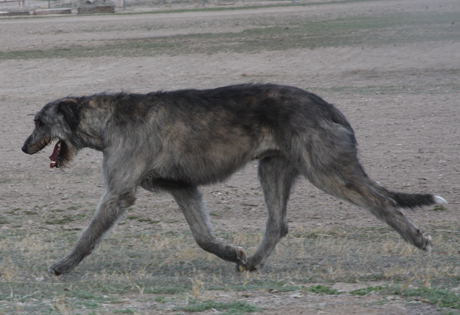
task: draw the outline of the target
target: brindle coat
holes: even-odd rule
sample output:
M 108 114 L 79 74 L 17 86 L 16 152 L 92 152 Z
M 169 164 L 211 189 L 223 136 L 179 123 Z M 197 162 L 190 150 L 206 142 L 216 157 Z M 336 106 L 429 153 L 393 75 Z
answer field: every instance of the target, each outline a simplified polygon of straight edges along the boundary
M 165 190 L 172 195 L 183 213 L 199 246 L 223 259 L 236 263 L 240 270 L 254 270 L 262 266 L 281 238 L 287 234 L 286 207 L 292 185 L 299 175 L 303 175 L 323 191 L 365 208 L 392 227 L 408 242 L 426 251 L 431 250 L 431 237 L 427 237 L 398 210 L 445 202 L 441 197 L 429 194 L 408 194 L 389 191 L 370 179 L 365 173 L 357 158 L 356 141 L 353 130 L 343 115 L 332 105 L 315 95 L 294 87 L 271 85 L 237 85 L 208 90 L 186 90 L 140 94 L 107 94 L 59 99 L 46 105 L 35 117 L 35 129 L 22 148 L 25 153 L 34 154 L 56 139 L 58 143 L 53 154 L 51 167 L 62 167 L 81 149 L 87 147 L 103 152 L 104 193 L 92 220 L 80 237 L 70 254 L 50 266 L 49 271 L 56 275 L 70 272 L 88 255 L 92 252 L 105 233 L 114 226 L 127 207 L 134 204 L 138 186 L 150 191 Z M 253 159 L 259 160 L 259 176 L 269 214 L 264 237 L 254 254 L 248 257 L 243 249 L 223 242 L 214 237 L 198 186 L 222 182 Z

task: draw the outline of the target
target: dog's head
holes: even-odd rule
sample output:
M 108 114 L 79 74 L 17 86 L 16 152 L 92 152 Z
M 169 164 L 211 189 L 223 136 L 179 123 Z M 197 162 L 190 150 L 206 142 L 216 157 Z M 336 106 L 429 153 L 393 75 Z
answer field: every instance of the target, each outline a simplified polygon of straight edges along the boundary
M 35 125 L 35 129 L 25 142 L 21 150 L 28 154 L 34 154 L 40 151 L 55 140 L 58 140 L 50 157 L 51 162 L 49 166 L 58 168 L 66 165 L 67 162 L 71 160 L 73 155 L 78 151 L 74 141 L 75 133 L 80 123 L 78 108 L 78 101 L 74 98 L 67 98 L 57 100 L 46 105 L 36 114 L 34 119 Z

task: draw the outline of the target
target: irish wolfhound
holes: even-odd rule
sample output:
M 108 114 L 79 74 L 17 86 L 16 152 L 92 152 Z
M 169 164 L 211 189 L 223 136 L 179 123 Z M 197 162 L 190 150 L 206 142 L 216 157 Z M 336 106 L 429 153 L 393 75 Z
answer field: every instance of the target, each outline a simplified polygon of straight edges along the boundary
M 70 272 L 88 255 L 92 252 L 105 233 L 114 226 L 127 207 L 134 204 L 138 186 L 150 191 L 165 190 L 172 195 L 184 215 L 199 246 L 225 260 L 235 262 L 240 270 L 254 270 L 261 267 L 282 237 L 287 234 L 286 207 L 292 185 L 299 175 L 303 175 L 322 191 L 367 209 L 398 232 L 406 241 L 427 252 L 431 251 L 431 238 L 425 235 L 397 209 L 408 208 L 447 202 L 442 198 L 431 194 L 411 194 L 394 192 L 382 187 L 367 176 L 358 160 L 354 132 L 344 116 L 332 105 L 315 95 L 294 87 L 260 84 L 228 86 L 210 90 L 186 90 L 140 94 L 100 94 L 89 96 L 63 98 L 48 104 L 35 115 L 35 129 L 21 148 L 26 153 L 34 155 L 56 139 L 57 143 L 51 156 L 51 167 L 64 167 L 80 149 L 87 147 L 103 152 L 104 193 L 89 225 L 83 232 L 73 250 L 65 257 L 50 266 L 49 271 L 56 275 Z M 198 186 L 222 182 L 251 160 L 259 160 L 258 172 L 268 212 L 265 235 L 254 254 L 248 257 L 243 249 L 223 242 L 214 237 Z

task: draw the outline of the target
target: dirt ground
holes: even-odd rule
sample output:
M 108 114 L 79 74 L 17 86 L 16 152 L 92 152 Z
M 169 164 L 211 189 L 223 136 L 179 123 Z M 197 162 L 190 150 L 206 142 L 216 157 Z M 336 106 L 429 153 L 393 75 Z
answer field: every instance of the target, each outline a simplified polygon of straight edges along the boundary
M 406 213 L 424 231 L 430 232 L 430 228 L 457 223 L 460 198 L 460 103 L 460 7 L 456 0 L 406 0 L 402 1 L 359 1 L 235 10 L 179 12 L 156 14 L 138 14 L 134 9 L 128 14 L 88 16 L 58 16 L 0 19 L 0 154 L 4 161 L 0 169 L 0 229 L 4 231 L 42 229 L 52 232 L 58 229 L 83 229 L 90 217 L 58 225 L 45 224 L 57 209 L 66 209 L 64 215 L 85 214 L 94 210 L 102 193 L 101 154 L 90 150 L 81 151 L 69 169 L 61 170 L 49 169 L 50 147 L 43 153 L 32 156 L 24 155 L 20 149 L 33 127 L 33 114 L 48 102 L 64 96 L 123 91 L 138 93 L 186 88 L 209 88 L 236 83 L 267 82 L 297 86 L 315 92 L 339 108 L 354 127 L 359 145 L 361 161 L 370 176 L 386 187 L 407 192 L 438 193 L 450 203 L 441 212 L 429 207 Z M 376 299 L 372 295 L 363 297 L 281 293 L 275 297 L 268 293 L 253 294 L 245 299 L 259 304 L 269 314 L 438 314 L 438 307 L 428 304 L 409 304 L 396 298 L 383 305 L 371 303 Z M 265 225 L 265 211 L 256 173 L 256 164 L 251 164 L 223 184 L 203 188 L 215 231 L 262 231 Z M 292 194 L 288 210 L 290 229 L 382 227 L 381 223 L 365 211 L 326 195 L 301 179 Z M 169 195 L 153 195 L 140 190 L 138 200 L 129 214 L 146 217 L 156 222 L 155 231 L 177 231 L 188 228 Z M 337 42 L 318 42 L 314 29 L 299 43 L 296 31 L 306 23 L 327 25 Z M 122 231 L 146 231 L 153 228 L 148 223 L 128 221 L 116 228 Z M 326 24 L 352 18 L 357 25 Z M 18 212 L 37 214 L 29 216 L 14 216 Z M 379 25 L 391 17 L 395 23 Z M 150 313 L 138 305 L 141 313 Z

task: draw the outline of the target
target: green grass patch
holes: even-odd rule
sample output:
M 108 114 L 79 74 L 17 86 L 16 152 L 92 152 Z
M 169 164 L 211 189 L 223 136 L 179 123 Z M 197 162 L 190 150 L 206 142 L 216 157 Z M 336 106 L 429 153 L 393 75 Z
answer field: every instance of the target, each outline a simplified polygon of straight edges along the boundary
M 303 288 L 304 291 L 321 294 L 325 294 L 336 295 L 343 293 L 337 290 L 330 288 L 332 287 L 321 285 L 317 285 L 315 286 L 311 286 L 307 288 Z
M 444 211 L 447 209 L 442 205 L 435 205 L 433 209 L 435 211 Z
M 155 298 L 155 302 L 160 303 L 166 303 L 166 298 L 164 296 L 160 296 Z
M 245 302 L 238 301 L 230 303 L 225 303 L 209 300 L 202 302 L 193 300 L 186 306 L 177 310 L 182 310 L 188 312 L 202 312 L 210 309 L 214 309 L 217 311 L 226 311 L 222 314 L 240 314 L 249 313 L 257 311 L 257 307 L 256 307 Z
M 115 314 L 135 314 L 136 312 L 136 311 L 129 309 L 116 309 L 112 311 Z
M 387 292 L 391 294 L 400 295 L 406 297 L 420 297 L 425 300 L 426 300 L 431 304 L 435 304 L 441 307 L 445 307 L 455 309 L 460 309 L 460 299 L 458 295 L 451 290 L 447 289 L 439 288 L 411 288 L 403 289 L 400 287 L 390 287 Z
M 152 285 L 143 283 L 141 291 L 146 294 L 181 294 L 190 290 L 192 286 L 181 284 L 182 283 L 176 284 L 172 283 L 172 284 L 165 283 L 161 285 Z M 99 287 L 96 287 L 100 292 L 108 294 L 121 294 L 133 292 L 139 292 L 140 285 L 136 284 L 119 284 L 114 283 L 107 285 L 103 285 Z
M 0 52 L 0 60 L 13 59 L 36 59 L 73 58 L 107 56 L 127 56 L 131 57 L 150 56 L 155 56 L 159 54 L 176 55 L 193 54 L 197 53 L 212 54 L 223 52 L 258 52 L 262 50 L 313 49 L 321 47 L 356 46 L 370 45 L 374 47 L 383 45 L 448 40 L 455 40 L 458 36 L 458 27 L 452 26 L 449 21 L 455 21 L 460 19 L 457 13 L 438 13 L 430 11 L 422 16 L 408 13 L 395 13 L 390 15 L 344 18 L 317 21 L 308 19 L 289 19 L 277 21 L 271 21 L 255 22 L 254 26 L 237 33 L 233 32 L 223 33 L 204 33 L 179 35 L 107 40 L 99 45 L 84 46 L 69 48 L 58 48 L 43 50 L 25 50 Z
M 370 287 L 354 290 L 347 293 L 349 293 L 353 295 L 356 295 L 361 296 L 366 295 L 371 292 L 378 291 L 382 291 L 384 288 L 381 286 L 378 286 L 374 287 Z
M 55 224 L 66 224 L 74 221 L 75 220 L 74 217 L 70 216 L 62 216 L 64 217 L 52 218 L 51 218 L 45 221 L 46 224 L 54 225 Z
M 161 221 L 152 220 L 148 218 L 141 218 L 137 220 L 140 222 L 144 222 L 152 224 L 156 224 L 160 222 Z
M 246 281 L 242 284 L 229 284 L 229 288 L 236 291 L 269 291 L 286 292 L 297 291 L 301 287 L 280 281 L 271 281 L 249 280 L 251 281 Z M 210 288 L 217 290 L 222 289 L 222 286 L 213 286 Z

